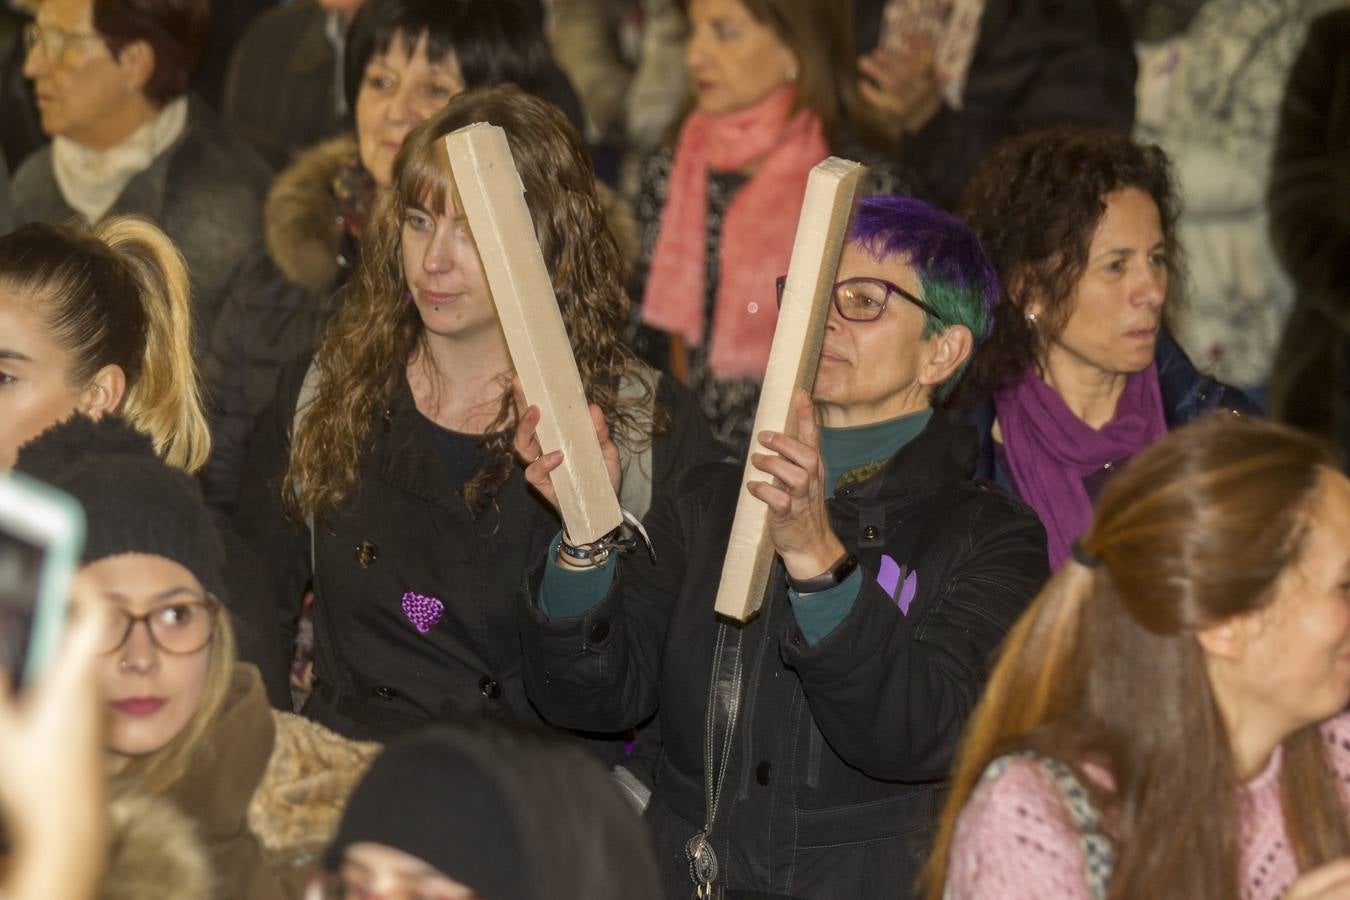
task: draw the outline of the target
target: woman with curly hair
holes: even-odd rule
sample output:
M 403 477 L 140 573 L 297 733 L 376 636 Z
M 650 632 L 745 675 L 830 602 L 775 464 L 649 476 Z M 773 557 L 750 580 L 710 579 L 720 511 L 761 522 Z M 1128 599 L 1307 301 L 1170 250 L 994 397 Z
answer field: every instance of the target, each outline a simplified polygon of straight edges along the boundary
M 1175 235 L 1179 203 L 1170 166 L 1163 151 L 1116 133 L 1066 129 L 1024 136 L 1000 146 L 982 164 L 965 195 L 964 216 L 983 243 L 1004 287 L 991 337 L 973 357 L 970 372 L 952 403 L 971 407 L 983 439 L 978 475 L 993 478 L 1031 505 L 1046 524 L 1051 565 L 1057 569 L 1090 522 L 1093 498 L 1118 466 L 1171 429 L 1213 408 L 1258 411 L 1242 393 L 1199 374 L 1165 331 L 1165 312 L 1184 284 L 1181 249 Z
M 284 600 L 274 627 L 290 647 L 306 581 L 314 580 L 315 686 L 304 712 L 346 734 L 385 737 L 425 721 L 479 715 L 533 719 L 521 682 L 516 593 L 527 564 L 542 555 L 559 524 L 550 508 L 530 493 L 512 455 L 510 437 L 518 416 L 511 393 L 512 365 L 472 235 L 459 209 L 442 137 L 458 128 L 487 120 L 506 130 L 588 396 L 610 424 L 639 489 L 622 498 L 639 515 L 652 491 L 714 445 L 691 400 L 636 362 L 618 337 L 628 311 L 619 258 L 595 191 L 592 169 L 579 137 L 556 108 L 510 86 L 465 92 L 407 136 L 393 167 L 391 189 L 381 198 L 369 225 L 361 267 L 304 380 L 298 370 L 254 438 L 236 522 L 274 567 Z
M 1350 621 L 1350 484 L 1327 447 L 1291 429 L 1253 419 L 1216 416 L 1181 429 L 1140 454 L 1102 493 L 1092 526 L 1013 631 L 967 729 L 928 873 L 927 900 L 998 897 L 1002 900 L 1229 897 L 1247 900 L 1334 900 L 1350 892 Z

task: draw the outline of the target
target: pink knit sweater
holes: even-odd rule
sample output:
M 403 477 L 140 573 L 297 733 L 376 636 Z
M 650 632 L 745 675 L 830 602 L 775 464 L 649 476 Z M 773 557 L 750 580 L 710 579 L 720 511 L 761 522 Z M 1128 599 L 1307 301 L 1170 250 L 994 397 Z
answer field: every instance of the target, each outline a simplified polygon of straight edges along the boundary
M 1030 760 L 1017 760 L 999 775 L 977 787 L 959 818 L 953 840 L 947 885 L 950 899 L 996 898 L 1006 900 L 1089 900 L 1080 834 L 1057 786 L 1041 765 Z M 1278 747 L 1264 770 L 1244 787 L 1246 797 L 1240 879 L 1243 900 L 1275 900 L 1283 895 L 1299 873 L 1286 836 L 1280 801 L 1279 775 L 1283 753 Z M 1322 725 L 1330 761 L 1338 777 L 1342 800 L 1350 816 L 1350 714 L 1341 714 Z

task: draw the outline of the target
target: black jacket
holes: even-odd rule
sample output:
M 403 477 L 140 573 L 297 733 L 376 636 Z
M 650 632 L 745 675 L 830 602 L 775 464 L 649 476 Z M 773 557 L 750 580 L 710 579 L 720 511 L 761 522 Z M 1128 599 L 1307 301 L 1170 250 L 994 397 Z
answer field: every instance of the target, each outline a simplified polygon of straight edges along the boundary
M 961 730 L 991 669 L 993 652 L 1047 576 L 1044 531 L 1032 512 L 994 487 L 970 480 L 975 444 L 973 432 L 937 412 L 923 432 L 869 480 L 843 489 L 829 504 L 833 529 L 860 560 L 864 586 L 847 618 L 814 647 L 808 646 L 795 624 L 780 565 L 776 565 L 761 613 L 742 629 L 744 683 L 740 717 L 712 839 L 728 889 L 804 898 L 893 898 L 906 896 L 926 858 Z M 670 897 L 690 895 L 684 843 L 703 826 L 705 717 L 718 623 L 713 606 L 741 480 L 741 468 L 723 462 L 691 469 L 646 519 L 659 560 L 655 566 L 636 556 L 624 560 L 609 596 L 581 618 L 550 621 L 530 602 L 525 623 L 525 675 L 530 698 L 557 725 L 581 729 L 622 730 L 658 710 L 664 744 L 650 816 Z M 905 614 L 877 581 L 883 555 L 915 574 L 912 602 Z M 535 597 L 541 569 L 536 569 L 528 593 Z
M 275 396 L 282 369 L 297 359 L 310 357 L 317 350 L 325 328 L 338 306 L 337 294 L 359 261 L 359 247 L 345 221 L 346 212 L 334 185 L 344 167 L 355 165 L 358 157 L 355 137 L 343 136 L 309 149 L 274 180 L 261 213 L 265 242 L 239 264 L 225 288 L 223 305 L 207 340 L 200 372 L 212 438 L 212 453 L 202 477 L 207 505 L 223 515 L 231 514 L 255 418 Z
M 318 684 L 303 712 L 346 736 L 384 740 L 421 722 L 479 715 L 538 721 L 524 698 L 515 596 L 528 563 L 538 558 L 561 525 L 548 507 L 529 492 L 519 469 L 515 470 L 488 511 L 471 517 L 403 380 L 396 394 L 374 419 L 364 460 L 351 494 L 318 522 L 314 582 L 315 672 Z M 309 529 L 288 520 L 281 509 L 280 482 L 288 456 L 293 412 L 304 370 L 300 366 L 261 419 L 249 452 L 235 523 L 238 531 L 263 559 L 277 583 L 282 600 L 270 628 L 288 650 L 293 642 L 304 587 L 311 577 Z M 658 395 L 674 420 L 670 431 L 656 440 L 652 456 L 654 496 L 692 462 L 719 452 L 685 391 L 665 381 Z M 419 603 L 424 614 L 440 603 L 440 616 L 423 634 L 404 611 Z

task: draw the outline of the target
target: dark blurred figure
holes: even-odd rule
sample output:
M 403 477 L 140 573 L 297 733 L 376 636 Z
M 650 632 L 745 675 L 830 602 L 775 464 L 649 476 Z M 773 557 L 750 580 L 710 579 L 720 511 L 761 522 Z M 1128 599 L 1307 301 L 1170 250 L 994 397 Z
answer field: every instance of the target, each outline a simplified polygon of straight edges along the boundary
M 221 110 L 228 68 L 234 49 L 253 22 L 262 14 L 286 0 L 214 0 L 211 4 L 211 25 L 200 59 L 191 79 L 191 89 L 216 111 Z
M 1323 14 L 1309 29 L 1307 40 L 1292 69 L 1280 115 L 1268 199 L 1272 241 L 1279 259 L 1296 284 L 1296 300 L 1278 349 L 1273 373 L 1271 400 L 1274 414 L 1284 421 L 1337 441 L 1344 462 L 1350 458 L 1350 50 L 1350 7 Z
M 0 236 L 6 233 L 14 227 L 14 218 L 10 194 L 9 175 L 4 156 L 0 153 Z
M 865 98 L 881 112 L 906 164 L 916 169 L 932 201 L 953 209 L 978 162 L 999 139 L 1015 134 L 1063 124 L 1106 127 L 1129 133 L 1133 124 L 1137 70 L 1129 25 L 1118 0 L 1039 0 L 857 0 L 860 88 Z
M 649 835 L 605 771 L 583 750 L 550 734 L 476 723 L 457 727 L 435 726 L 391 744 L 375 762 L 353 794 L 325 859 L 324 900 L 373 896 L 481 897 L 499 900 L 633 900 L 660 896 Z
M 351 114 L 342 87 L 343 51 L 346 29 L 365 0 L 295 0 L 259 15 L 234 49 L 223 94 L 223 113 L 227 121 L 279 171 L 290 163 L 297 152 L 344 131 Z
M 25 0 L 0 0 L 0 150 L 11 174 L 29 154 L 46 144 L 48 139 L 42 132 L 32 85 L 22 72 L 26 53 L 22 32 L 24 25 L 32 21 L 33 15 Z

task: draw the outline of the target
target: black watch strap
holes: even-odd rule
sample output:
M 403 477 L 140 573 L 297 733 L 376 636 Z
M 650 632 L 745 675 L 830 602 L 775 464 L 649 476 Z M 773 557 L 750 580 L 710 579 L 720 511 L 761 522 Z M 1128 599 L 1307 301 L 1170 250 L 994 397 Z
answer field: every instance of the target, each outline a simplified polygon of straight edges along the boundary
M 787 584 L 799 594 L 819 592 L 837 586 L 848 578 L 858 568 L 858 560 L 852 552 L 847 552 L 822 574 L 806 579 L 795 579 L 790 575 L 786 576 Z

